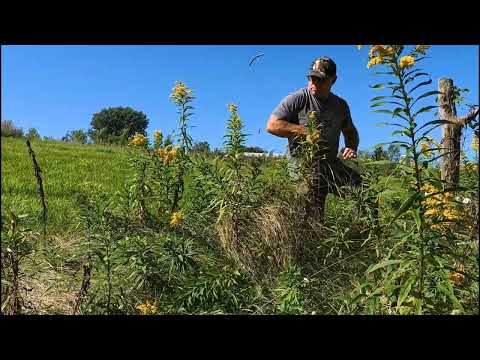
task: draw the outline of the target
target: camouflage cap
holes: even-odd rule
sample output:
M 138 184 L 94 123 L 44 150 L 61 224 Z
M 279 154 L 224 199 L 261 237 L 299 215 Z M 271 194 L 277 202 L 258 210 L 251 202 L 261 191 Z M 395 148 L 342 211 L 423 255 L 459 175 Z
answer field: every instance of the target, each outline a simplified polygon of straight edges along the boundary
M 328 57 L 325 56 L 318 58 L 313 61 L 310 67 L 308 76 L 314 76 L 323 79 L 329 78 L 336 75 L 336 65 L 334 61 Z

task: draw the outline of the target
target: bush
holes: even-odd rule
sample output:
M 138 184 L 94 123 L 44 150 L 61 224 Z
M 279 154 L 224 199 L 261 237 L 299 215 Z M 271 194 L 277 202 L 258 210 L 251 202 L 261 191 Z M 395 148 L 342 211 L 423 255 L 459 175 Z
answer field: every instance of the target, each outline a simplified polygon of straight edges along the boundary
M 82 129 L 78 129 L 78 130 L 67 131 L 66 135 L 62 138 L 63 141 L 83 144 L 87 144 L 88 140 L 88 133 Z
M 129 107 L 117 107 L 104 109 L 99 112 L 94 114 L 91 121 L 92 128 L 89 131 L 89 135 L 95 143 L 101 143 L 125 145 L 127 144 L 129 138 L 139 133 L 144 135 L 149 122 L 147 116 L 142 112 L 137 111 Z
M 18 128 L 14 126 L 13 121 L 9 120 L 2 120 L 1 123 L 1 136 L 4 137 L 13 137 L 18 138 L 23 137 L 23 130 L 22 128 Z
M 36 139 L 41 139 L 41 137 L 36 128 L 30 128 L 27 133 L 26 136 L 27 139 L 31 141 L 31 140 Z

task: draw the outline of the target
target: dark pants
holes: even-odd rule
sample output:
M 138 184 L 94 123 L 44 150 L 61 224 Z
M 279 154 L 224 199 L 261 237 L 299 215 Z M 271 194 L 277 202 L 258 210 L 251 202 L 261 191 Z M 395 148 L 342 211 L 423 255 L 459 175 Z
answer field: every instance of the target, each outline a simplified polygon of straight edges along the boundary
M 311 181 L 308 182 L 308 187 L 306 190 L 307 199 L 306 210 L 306 216 L 315 218 L 322 221 L 324 217 L 325 203 L 328 192 L 342 197 L 342 186 L 352 186 L 357 187 L 361 185 L 362 181 L 361 175 L 353 169 L 345 165 L 340 159 L 337 158 L 329 161 L 325 160 L 318 160 L 315 164 Z

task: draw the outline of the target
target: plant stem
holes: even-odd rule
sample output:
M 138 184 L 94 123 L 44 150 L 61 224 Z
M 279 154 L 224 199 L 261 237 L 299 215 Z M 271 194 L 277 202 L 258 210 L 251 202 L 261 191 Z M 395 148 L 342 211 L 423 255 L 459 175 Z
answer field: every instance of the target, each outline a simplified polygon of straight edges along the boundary
M 417 192 L 420 193 L 423 186 L 421 175 L 421 170 L 419 167 L 419 153 L 417 152 L 415 138 L 415 129 L 416 125 L 415 120 L 412 116 L 410 110 L 410 100 L 406 91 L 403 76 L 404 78 L 404 69 L 399 70 L 398 68 L 394 70 L 399 75 L 400 87 L 404 101 L 406 105 L 405 112 L 409 122 L 409 137 L 411 140 L 411 145 L 410 149 L 413 155 L 416 183 L 415 183 Z M 419 283 L 419 294 L 421 299 L 424 300 L 424 276 L 425 268 L 424 270 L 425 250 L 425 241 L 423 236 L 424 224 L 423 205 L 420 202 L 419 206 L 420 214 L 420 227 L 419 232 L 420 244 L 420 250 Z

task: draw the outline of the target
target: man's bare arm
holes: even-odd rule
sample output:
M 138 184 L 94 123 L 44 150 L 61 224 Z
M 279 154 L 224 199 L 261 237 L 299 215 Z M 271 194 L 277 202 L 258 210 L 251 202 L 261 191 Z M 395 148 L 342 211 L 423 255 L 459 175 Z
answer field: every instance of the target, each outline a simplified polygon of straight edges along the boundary
M 281 137 L 292 138 L 301 135 L 305 134 L 305 129 L 304 125 L 299 125 L 291 123 L 285 120 L 281 119 L 272 114 L 267 122 L 266 131 L 274 135 Z
M 343 155 L 344 160 L 348 160 L 357 157 L 357 150 L 359 143 L 359 136 L 358 132 L 352 122 L 349 126 L 345 127 L 342 131 L 345 141 L 345 148 L 342 155 Z
M 349 126 L 345 127 L 342 131 L 345 141 L 345 147 L 355 150 L 356 152 L 359 144 L 359 135 L 357 130 L 353 124 Z

